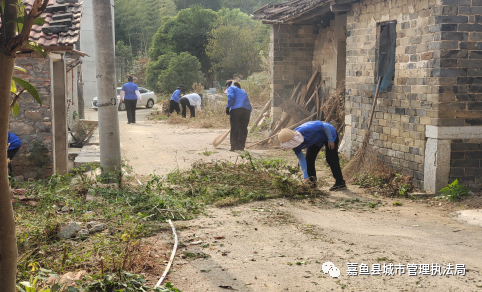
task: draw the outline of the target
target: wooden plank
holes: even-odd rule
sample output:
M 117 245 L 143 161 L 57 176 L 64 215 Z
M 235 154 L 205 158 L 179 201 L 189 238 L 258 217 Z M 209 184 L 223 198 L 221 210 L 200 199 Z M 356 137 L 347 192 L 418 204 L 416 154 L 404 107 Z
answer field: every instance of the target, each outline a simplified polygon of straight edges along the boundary
M 290 99 L 294 99 L 295 98 L 297 94 L 299 89 L 300 89 L 301 81 L 294 89 L 290 98 Z
M 298 120 L 301 120 L 305 118 L 310 115 L 310 112 L 292 100 L 290 99 L 283 102 L 280 106 L 280 108 L 290 116 Z
M 321 73 L 318 71 L 316 71 L 312 76 L 307 86 L 307 91 L 305 96 L 301 98 L 300 103 L 302 104 L 307 99 L 311 97 L 316 87 L 319 83 L 321 80 Z
M 299 94 L 296 99 L 296 101 L 299 105 L 300 103 L 301 97 L 306 95 L 307 90 L 307 86 L 305 85 L 304 84 Z
M 319 90 L 317 90 L 316 93 L 316 102 L 317 114 L 316 119 L 319 120 L 320 120 L 320 111 L 321 113 L 320 106 L 320 99 L 318 93 Z
M 253 131 L 255 129 L 262 118 L 264 114 L 269 108 L 272 102 L 272 99 L 274 98 L 270 98 L 270 99 L 265 105 L 261 111 L 258 118 L 256 120 L 250 130 L 251 131 Z

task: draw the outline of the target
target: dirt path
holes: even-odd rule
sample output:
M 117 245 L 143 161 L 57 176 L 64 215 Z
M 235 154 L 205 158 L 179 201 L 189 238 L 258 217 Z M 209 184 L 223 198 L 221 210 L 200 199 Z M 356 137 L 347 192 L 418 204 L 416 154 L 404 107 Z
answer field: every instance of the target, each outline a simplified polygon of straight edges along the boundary
M 129 125 L 125 123 L 120 123 L 121 147 L 122 156 L 134 170 L 137 175 L 146 176 L 153 173 L 164 175 L 178 168 L 183 169 L 189 168 L 193 162 L 201 160 L 208 161 L 219 159 L 225 159 L 233 161 L 240 155 L 235 152 L 230 152 L 229 137 L 216 149 L 212 145 L 213 139 L 229 130 L 195 129 L 180 125 L 170 125 L 165 122 L 154 122 L 147 121 Z M 262 150 L 252 150 L 254 156 L 261 156 L 265 155 L 266 151 Z
M 294 201 L 279 199 L 253 203 L 231 208 L 212 208 L 199 218 L 183 223 L 177 223 L 180 243 L 174 266 L 166 279 L 183 292 L 194 291 L 482 291 L 482 256 L 482 230 L 480 226 L 471 225 L 453 220 L 452 212 L 463 208 L 464 202 L 451 204 L 422 200 L 416 201 L 396 198 L 403 206 L 392 206 L 396 199 L 374 197 L 351 185 L 348 190 L 331 193 L 323 197 L 304 201 Z M 145 122 L 134 125 L 121 125 L 121 145 L 123 153 L 137 174 L 148 175 L 154 171 L 163 174 L 178 167 L 186 168 L 196 160 L 228 159 L 235 160 L 238 154 L 227 151 L 230 147 L 227 143 L 217 150 L 211 145 L 214 138 L 225 131 L 201 129 L 189 129 L 184 126 L 171 126 L 164 123 L 152 124 Z M 358 263 L 358 273 L 362 264 L 368 265 L 371 274 L 373 265 L 380 264 L 382 275 L 368 275 L 348 276 L 348 263 Z M 420 265 L 427 265 L 432 266 L 441 265 L 441 272 L 449 271 L 449 275 L 421 275 Z M 322 264 L 329 261 L 341 270 L 340 278 L 333 278 L 322 272 Z M 450 275 L 451 270 L 449 265 L 464 264 L 466 275 Z M 393 276 L 383 274 L 383 265 L 400 265 Z M 415 264 L 417 276 L 409 276 L 408 264 Z M 170 230 L 162 235 L 166 242 L 172 243 Z M 261 156 L 274 154 L 267 151 L 255 150 L 255 154 Z M 318 177 L 330 177 L 323 170 Z M 376 208 L 370 208 L 369 203 L 378 203 Z M 161 247 L 168 253 L 171 245 Z M 482 196 L 471 199 L 482 201 Z

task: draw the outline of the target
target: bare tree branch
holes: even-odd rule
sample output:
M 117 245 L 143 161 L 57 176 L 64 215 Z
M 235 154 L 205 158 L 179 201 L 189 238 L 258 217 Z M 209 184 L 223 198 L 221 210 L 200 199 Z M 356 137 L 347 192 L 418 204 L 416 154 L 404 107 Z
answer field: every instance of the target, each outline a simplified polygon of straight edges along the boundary
M 30 11 L 25 13 L 24 17 L 24 21 L 22 31 L 16 36 L 12 38 L 10 42 L 6 45 L 5 51 L 7 55 L 11 56 L 15 55 L 16 51 L 27 43 L 30 35 L 30 31 L 36 18 L 40 16 L 44 12 L 47 7 L 49 0 L 35 0 Z

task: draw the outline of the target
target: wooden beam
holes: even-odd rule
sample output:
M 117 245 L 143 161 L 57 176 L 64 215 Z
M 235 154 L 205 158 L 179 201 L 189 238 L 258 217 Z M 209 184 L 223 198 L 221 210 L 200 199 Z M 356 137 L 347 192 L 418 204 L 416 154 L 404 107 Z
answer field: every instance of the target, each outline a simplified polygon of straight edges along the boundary
M 352 6 L 352 5 L 348 3 L 349 4 L 336 4 L 330 5 L 330 10 L 333 12 L 343 12 L 350 11 Z
M 312 11 L 305 14 L 303 14 L 298 17 L 293 18 L 289 19 L 288 24 L 293 24 L 306 20 L 313 18 L 317 16 L 322 15 L 326 13 L 330 12 L 330 8 L 327 4 L 327 6 L 319 6 L 312 10 Z

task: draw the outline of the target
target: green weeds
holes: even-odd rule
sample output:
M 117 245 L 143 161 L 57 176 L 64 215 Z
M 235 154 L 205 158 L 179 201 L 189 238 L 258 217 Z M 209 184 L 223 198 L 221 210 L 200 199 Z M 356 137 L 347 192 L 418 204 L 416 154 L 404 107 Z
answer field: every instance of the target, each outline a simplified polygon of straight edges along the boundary
M 254 159 L 247 152 L 234 163 L 224 161 L 195 163 L 191 169 L 183 171 L 177 170 L 164 177 L 152 175 L 141 186 L 137 182 L 129 184 L 129 177 L 123 177 L 124 184 L 100 184 L 98 179 L 113 180 L 117 179 L 111 177 L 90 175 L 80 172 L 76 175 L 55 175 L 46 180 L 41 180 L 17 185 L 16 188 L 26 188 L 25 196 L 36 205 L 14 203 L 15 219 L 17 224 L 18 264 L 18 281 L 28 281 L 32 275 L 32 265 L 60 274 L 71 271 L 86 270 L 89 275 L 101 274 L 103 278 L 97 280 L 105 283 L 108 274 L 118 274 L 119 269 L 128 273 L 141 273 L 144 269 L 143 249 L 145 238 L 153 235 L 162 230 L 171 229 L 164 223 L 167 219 L 178 220 L 188 220 L 202 213 L 206 205 L 213 204 L 219 206 L 231 205 L 277 197 L 303 198 L 314 195 L 318 192 L 300 183 L 300 170 L 288 166 L 281 160 Z M 61 238 L 58 233 L 65 225 L 74 221 L 85 234 L 77 233 L 70 238 Z M 92 227 L 93 222 L 104 227 L 95 231 Z M 151 264 L 159 265 L 161 260 L 152 260 Z M 119 279 L 123 279 L 124 275 L 118 275 Z
M 355 175 L 354 180 L 356 185 L 357 185 L 361 188 L 365 188 L 370 189 L 370 192 L 376 196 L 380 195 L 389 196 L 396 196 L 409 197 L 410 193 L 413 189 L 412 183 L 410 182 L 411 178 L 398 173 L 389 173 L 387 174 L 380 174 L 376 175 L 372 174 L 367 174 L 363 176 Z
M 442 194 L 436 197 L 439 199 L 443 199 L 451 201 L 449 202 L 454 202 L 461 199 L 462 197 L 469 196 L 469 190 L 465 185 L 459 184 L 457 179 L 455 179 L 452 183 L 438 191 Z

